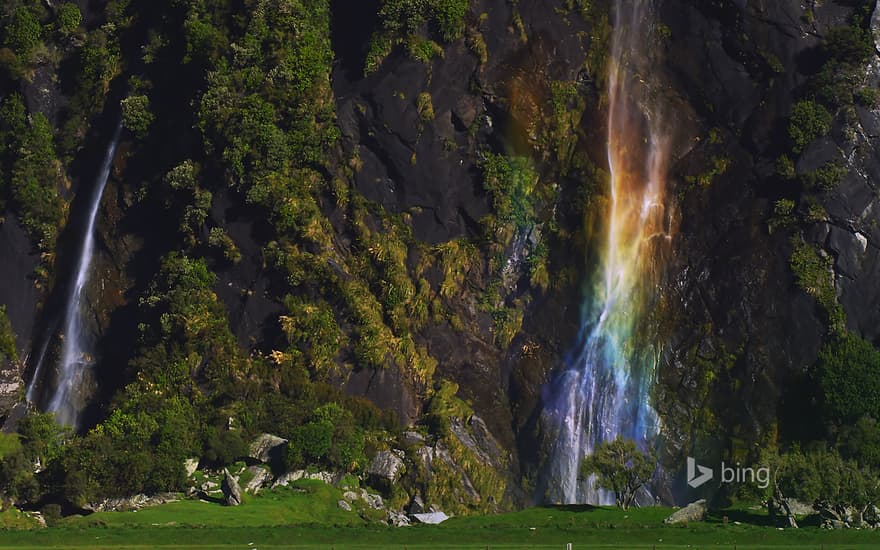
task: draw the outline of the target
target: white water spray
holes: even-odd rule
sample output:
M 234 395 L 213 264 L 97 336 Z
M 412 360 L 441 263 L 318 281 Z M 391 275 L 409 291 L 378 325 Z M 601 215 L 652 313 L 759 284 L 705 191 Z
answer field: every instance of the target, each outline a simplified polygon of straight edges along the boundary
M 53 393 L 46 408 L 48 412 L 54 412 L 58 423 L 76 427 L 84 405 L 80 392 L 86 370 L 93 366 L 89 338 L 85 331 L 85 300 L 84 291 L 90 279 L 95 245 L 95 224 L 103 193 L 109 177 L 121 131 L 121 122 L 116 127 L 102 163 L 88 202 L 89 208 L 83 229 L 82 246 L 74 266 L 74 280 L 62 312 L 61 351 L 55 376 Z M 29 402 L 34 402 L 41 376 L 51 335 L 48 336 L 41 347 L 33 377 L 30 382 L 26 396 Z

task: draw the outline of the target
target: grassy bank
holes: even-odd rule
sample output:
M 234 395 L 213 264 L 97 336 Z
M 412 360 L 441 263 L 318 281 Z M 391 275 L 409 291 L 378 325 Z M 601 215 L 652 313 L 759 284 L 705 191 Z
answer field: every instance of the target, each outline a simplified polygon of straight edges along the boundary
M 569 541 L 575 548 L 658 549 L 691 548 L 768 549 L 772 548 L 823 549 L 880 549 L 880 533 L 857 530 L 826 531 L 815 527 L 780 530 L 762 524 L 766 518 L 758 511 L 729 510 L 729 524 L 717 517 L 685 526 L 664 526 L 661 521 L 671 512 L 669 508 L 646 508 L 624 512 L 611 508 L 580 506 L 538 507 L 508 514 L 450 519 L 442 525 L 393 528 L 366 521 L 354 512 L 341 511 L 336 505 L 341 492 L 318 482 L 306 482 L 291 488 L 277 489 L 249 499 L 240 507 L 232 508 L 213 503 L 190 501 L 171 503 L 135 512 L 109 512 L 63 519 L 48 529 L 25 529 L 19 516 L 0 533 L 0 548 L 234 548 L 347 548 L 360 549 L 397 548 L 402 549 L 487 548 L 564 548 Z

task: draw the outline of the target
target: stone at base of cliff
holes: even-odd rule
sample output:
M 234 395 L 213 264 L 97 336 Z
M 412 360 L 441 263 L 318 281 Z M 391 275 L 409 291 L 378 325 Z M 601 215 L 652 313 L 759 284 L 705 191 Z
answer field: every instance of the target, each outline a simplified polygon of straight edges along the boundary
M 232 506 L 239 506 L 242 502 L 242 492 L 237 479 L 226 469 L 224 469 L 224 478 L 221 487 L 222 491 L 223 491 L 225 504 Z
M 700 499 L 678 510 L 664 520 L 664 524 L 675 524 L 692 522 L 696 522 L 704 520 L 708 511 L 708 505 L 706 499 Z
M 443 512 L 432 512 L 430 513 L 416 514 L 412 514 L 411 518 L 414 522 L 418 523 L 429 524 L 439 524 L 449 519 L 449 516 Z
M 147 507 L 179 501 L 182 495 L 174 493 L 161 493 L 155 495 L 149 496 L 145 494 L 138 494 L 130 497 L 116 498 L 108 498 L 101 501 L 87 504 L 84 509 L 96 512 L 119 512 L 137 510 Z

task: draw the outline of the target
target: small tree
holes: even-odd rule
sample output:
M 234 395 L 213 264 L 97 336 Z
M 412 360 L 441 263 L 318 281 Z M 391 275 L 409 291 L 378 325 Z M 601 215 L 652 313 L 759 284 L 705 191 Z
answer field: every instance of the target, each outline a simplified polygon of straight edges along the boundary
M 582 480 L 595 474 L 598 485 L 603 488 L 614 492 L 617 506 L 625 510 L 631 506 L 635 498 L 636 492 L 647 483 L 653 475 L 656 465 L 656 456 L 653 452 L 649 453 L 642 453 L 637 447 L 635 442 L 618 436 L 615 440 L 601 443 L 597 447 L 592 455 L 585 457 L 581 465 L 580 473 Z

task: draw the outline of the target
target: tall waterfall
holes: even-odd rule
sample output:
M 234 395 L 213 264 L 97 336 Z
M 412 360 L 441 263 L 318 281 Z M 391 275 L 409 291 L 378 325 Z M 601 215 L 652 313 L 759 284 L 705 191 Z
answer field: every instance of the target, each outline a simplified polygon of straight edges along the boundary
M 121 122 L 116 127 L 101 164 L 97 178 L 89 196 L 87 216 L 83 228 L 81 247 L 75 260 L 73 271 L 74 279 L 65 300 L 60 320 L 61 332 L 58 336 L 61 342 L 61 347 L 56 370 L 51 379 L 42 382 L 49 343 L 54 335 L 48 335 L 39 352 L 34 373 L 29 385 L 26 396 L 29 402 L 36 402 L 38 385 L 51 382 L 52 393 L 45 410 L 55 413 L 58 423 L 76 427 L 84 404 L 80 391 L 86 370 L 93 365 L 91 342 L 85 330 L 85 300 L 84 291 L 90 279 L 95 245 L 95 224 L 104 189 L 108 180 L 121 131 Z
M 600 259 L 600 273 L 585 305 L 580 338 L 563 371 L 547 389 L 547 402 L 542 421 L 554 436 L 545 473 L 546 497 L 549 502 L 608 504 L 613 497 L 598 489 L 592 481 L 578 479 L 579 463 L 600 443 L 621 436 L 649 448 L 658 428 L 657 417 L 650 404 L 650 392 L 655 376 L 657 350 L 643 329 L 657 287 L 661 252 L 669 249 L 668 216 L 664 205 L 669 142 L 652 75 L 652 45 L 655 15 L 654 0 L 614 0 L 615 20 L 609 64 L 607 152 L 610 176 L 605 243 Z

